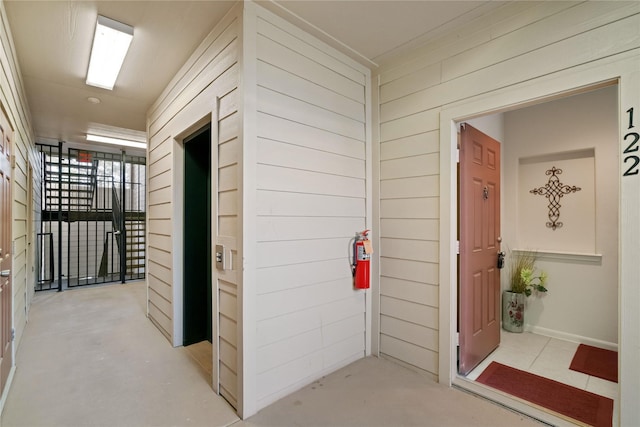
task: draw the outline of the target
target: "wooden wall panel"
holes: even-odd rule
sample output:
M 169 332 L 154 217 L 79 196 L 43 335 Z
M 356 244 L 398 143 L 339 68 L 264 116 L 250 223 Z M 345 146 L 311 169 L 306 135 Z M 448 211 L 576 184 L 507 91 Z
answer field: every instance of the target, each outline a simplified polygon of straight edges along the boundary
M 384 348 L 384 354 L 392 357 L 413 366 L 430 373 L 438 372 L 438 352 L 425 348 L 410 342 L 399 339 L 382 333 L 380 339 L 381 348 Z
M 339 238 L 349 234 L 354 230 L 364 229 L 365 224 L 362 218 L 344 217 L 296 217 L 292 218 L 282 217 L 266 216 L 258 218 L 258 233 L 257 238 L 258 242 L 274 241 L 294 239 L 306 239 Z
M 314 149 L 348 157 L 364 160 L 365 156 L 365 145 L 363 141 L 356 139 L 350 138 L 322 129 L 290 121 L 284 118 L 277 117 L 262 113 L 258 113 L 257 118 L 257 125 L 260 130 L 260 135 L 262 138 Z
M 324 151 L 321 149 L 311 149 L 290 144 L 260 138 L 258 141 L 258 161 L 263 164 L 288 168 L 296 168 L 316 172 L 354 178 L 364 179 L 364 160 L 356 159 L 338 154 Z
M 235 274 L 241 265 L 237 260 L 242 258 L 235 243 L 239 232 L 237 217 L 239 203 L 238 196 L 241 115 L 238 111 L 239 97 L 237 88 L 239 79 L 239 38 L 241 31 L 241 7 L 235 7 L 205 39 L 148 112 L 147 126 L 150 139 L 148 191 L 148 262 L 149 318 L 174 345 L 181 345 L 182 323 L 182 307 L 174 305 L 174 298 L 181 299 L 182 285 L 182 219 L 175 216 L 181 211 L 182 177 L 176 170 L 182 171 L 182 140 L 211 120 L 216 122 L 211 129 L 219 131 L 211 137 L 220 144 L 214 157 L 218 160 L 218 165 L 212 165 L 213 175 L 212 182 L 218 197 L 212 205 L 218 211 L 212 213 L 217 224 L 216 244 L 223 234 L 228 249 L 234 254 L 234 271 L 214 272 L 215 307 L 220 308 L 214 323 L 220 336 L 215 345 L 221 362 L 214 367 L 215 378 L 219 378 L 220 393 L 237 408 L 239 396 L 238 375 L 238 297 L 239 275 Z
M 342 197 L 338 195 L 327 195 L 315 194 L 295 193 L 283 191 L 259 191 L 257 195 L 258 213 L 259 216 L 306 216 L 315 217 L 319 216 L 352 217 L 364 217 L 365 209 L 365 204 L 363 198 L 356 198 Z
M 354 313 L 363 313 L 364 294 L 355 294 L 351 298 L 343 299 L 335 302 L 330 305 L 320 305 L 312 307 L 306 310 L 296 311 L 262 320 L 259 324 L 258 335 L 259 339 L 258 346 L 260 348 L 272 343 L 278 342 L 286 339 L 290 336 L 295 336 L 302 333 L 317 329 L 325 325 L 334 323 L 354 315 Z
M 41 202 L 40 192 L 41 172 L 40 158 L 36 148 L 30 114 L 18 61 L 4 5 L 0 1 L 0 105 L 9 122 L 13 143 L 12 152 L 15 157 L 15 166 L 12 170 L 12 241 L 14 245 L 12 273 L 13 325 L 15 332 L 14 349 L 19 348 L 28 317 L 30 304 L 34 294 L 35 234 L 39 229 Z M 29 175 L 30 167 L 33 173 Z
M 257 272 L 258 289 L 257 290 L 259 295 L 273 292 L 277 293 L 284 290 L 325 282 L 336 280 L 345 280 L 351 278 L 351 272 L 344 268 L 344 259 L 340 258 L 324 260 L 306 264 L 283 265 L 279 266 L 261 268 Z
M 284 25 L 274 22 L 273 17 L 259 16 L 257 25 L 259 35 L 283 45 L 289 49 L 283 51 L 288 57 L 283 61 L 287 69 L 294 69 L 301 60 L 308 59 L 329 69 L 340 75 L 346 77 L 363 87 L 366 82 L 366 76 L 363 68 L 358 66 L 353 62 L 335 52 L 321 41 L 311 38 L 297 29 L 290 30 L 284 28 Z M 327 88 L 339 86 L 338 77 L 333 74 L 328 74 L 319 69 L 317 74 L 309 80 L 321 82 Z M 364 102 L 364 91 L 356 85 L 352 86 L 354 94 L 353 99 Z M 278 56 L 274 54 L 264 54 L 258 52 L 260 59 L 267 58 L 271 60 Z
M 364 141 L 365 137 L 365 129 L 363 123 L 335 112 L 314 105 L 311 101 L 307 102 L 289 97 L 274 90 L 262 87 L 258 87 L 257 93 L 258 97 L 257 102 L 259 111 L 264 112 L 293 121 L 322 129 L 350 138 Z
M 380 145 L 380 160 L 400 159 L 416 155 L 420 155 L 432 153 L 437 153 L 439 150 L 439 132 L 436 130 L 406 137 L 391 141 L 389 144 L 385 143 Z
M 283 70 L 267 63 L 260 61 L 258 64 L 257 76 L 258 74 L 258 85 L 266 87 L 292 98 L 300 99 L 304 99 L 308 102 L 318 107 L 331 110 L 341 115 L 363 123 L 364 121 L 364 110 L 362 102 L 353 100 L 345 97 L 342 93 L 331 90 L 307 80 L 307 74 L 303 72 L 301 77 Z
M 438 333 L 437 329 L 431 328 L 385 315 L 381 316 L 380 332 L 386 336 L 393 337 L 403 341 L 413 343 L 418 346 L 431 350 L 436 350 L 438 347 Z
M 439 217 L 439 197 L 425 197 L 423 198 L 391 199 L 381 200 L 380 205 L 381 210 L 385 210 L 386 218 L 395 219 L 435 219 Z
M 240 233 L 238 218 L 238 198 L 241 193 L 239 186 L 241 180 L 240 157 L 240 126 L 241 114 L 238 110 L 241 100 L 239 91 L 237 88 L 223 94 L 219 97 L 216 121 L 218 133 L 217 138 L 217 152 L 214 156 L 218 164 L 211 167 L 217 169 L 217 195 L 217 213 L 211 212 L 215 217 L 215 243 L 225 245 L 226 256 L 232 254 L 232 267 L 224 272 L 216 271 L 217 278 L 217 295 L 218 312 L 215 322 L 218 326 L 219 335 L 217 343 L 219 363 L 219 386 L 221 394 L 237 408 L 239 396 L 238 371 L 239 312 L 238 290 L 241 286 L 239 272 L 243 266 L 238 261 L 238 240 Z
M 262 407 L 333 368 L 363 356 L 365 352 L 365 302 L 363 293 L 354 290 L 348 262 L 350 238 L 366 226 L 365 99 L 368 71 L 316 40 L 262 9 L 258 15 L 256 91 L 257 95 L 256 138 L 257 234 L 256 238 L 258 346 L 256 355 L 258 378 L 258 406 Z
M 297 193 L 303 193 L 329 195 L 348 197 L 363 198 L 365 190 L 365 183 L 364 179 L 346 177 L 312 171 L 293 169 L 295 168 L 285 168 L 259 164 L 257 170 L 259 190 L 282 191 Z

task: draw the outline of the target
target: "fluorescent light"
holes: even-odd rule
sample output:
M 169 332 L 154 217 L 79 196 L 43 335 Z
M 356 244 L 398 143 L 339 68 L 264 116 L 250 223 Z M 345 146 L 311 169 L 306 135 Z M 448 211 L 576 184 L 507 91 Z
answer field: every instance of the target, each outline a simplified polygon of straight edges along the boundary
M 86 84 L 110 90 L 112 90 L 133 37 L 133 27 L 103 16 L 98 15 L 96 27 L 88 70 Z
M 87 141 L 97 142 L 129 147 L 143 149 L 147 149 L 147 144 L 145 143 L 138 142 L 122 139 L 110 137 L 101 136 L 92 134 L 87 134 L 86 137 Z

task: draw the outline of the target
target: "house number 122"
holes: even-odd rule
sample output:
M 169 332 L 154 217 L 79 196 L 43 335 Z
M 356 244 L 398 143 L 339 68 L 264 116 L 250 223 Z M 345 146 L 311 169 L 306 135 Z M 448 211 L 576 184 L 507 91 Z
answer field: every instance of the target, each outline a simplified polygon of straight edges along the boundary
M 638 143 L 640 139 L 640 134 L 637 132 L 630 131 L 625 134 L 623 140 L 628 143 L 623 152 L 624 157 L 623 162 L 625 165 L 629 164 L 622 176 L 639 175 L 640 158 L 637 154 L 639 150 Z M 627 112 L 629 117 L 628 130 L 634 128 L 633 119 L 634 108 L 630 108 Z

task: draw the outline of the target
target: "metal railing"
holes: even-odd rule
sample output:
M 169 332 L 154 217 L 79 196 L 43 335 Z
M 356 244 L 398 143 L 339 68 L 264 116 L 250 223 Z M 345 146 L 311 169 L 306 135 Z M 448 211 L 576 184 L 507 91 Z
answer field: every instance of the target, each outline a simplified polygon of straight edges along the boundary
M 49 252 L 38 249 L 39 263 L 53 265 L 53 272 L 48 271 L 45 279 L 38 278 L 35 290 L 59 289 L 109 282 L 144 278 L 145 270 L 144 264 L 146 243 L 143 234 L 141 244 L 129 245 L 127 239 L 127 227 L 137 228 L 146 223 L 145 201 L 146 166 L 144 157 L 128 157 L 124 152 L 120 154 L 81 151 L 70 149 L 64 154 L 60 146 L 40 146 L 43 159 L 42 219 L 40 234 L 48 236 L 53 248 Z M 133 258 L 138 260 L 138 268 L 131 268 L 127 261 Z

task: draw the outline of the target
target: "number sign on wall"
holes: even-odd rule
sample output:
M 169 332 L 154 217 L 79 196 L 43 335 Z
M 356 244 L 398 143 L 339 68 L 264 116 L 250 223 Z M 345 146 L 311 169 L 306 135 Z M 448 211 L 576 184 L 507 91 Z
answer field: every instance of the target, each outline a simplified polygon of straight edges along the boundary
M 625 147 L 623 153 L 624 157 L 623 161 L 625 168 L 623 175 L 624 176 L 638 175 L 640 167 L 640 157 L 638 156 L 640 135 L 638 132 L 630 131 L 624 135 Z M 631 108 L 626 111 L 628 114 L 628 125 L 627 129 L 630 130 L 634 128 L 633 120 L 634 108 Z

